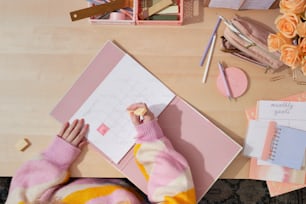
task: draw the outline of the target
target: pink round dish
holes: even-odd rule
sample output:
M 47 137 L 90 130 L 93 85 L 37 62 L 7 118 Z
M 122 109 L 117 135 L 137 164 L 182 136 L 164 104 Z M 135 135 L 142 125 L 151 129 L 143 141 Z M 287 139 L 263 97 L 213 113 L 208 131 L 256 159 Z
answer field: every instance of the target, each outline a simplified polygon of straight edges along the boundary
M 240 68 L 232 67 L 227 67 L 226 69 L 225 67 L 225 72 L 228 82 L 231 92 L 233 97 L 236 98 L 244 94 L 247 89 L 248 85 L 248 79 L 245 73 Z M 226 93 L 226 88 L 222 79 L 221 75 L 219 73 L 219 76 L 217 78 L 217 87 L 220 92 L 225 96 L 227 96 Z

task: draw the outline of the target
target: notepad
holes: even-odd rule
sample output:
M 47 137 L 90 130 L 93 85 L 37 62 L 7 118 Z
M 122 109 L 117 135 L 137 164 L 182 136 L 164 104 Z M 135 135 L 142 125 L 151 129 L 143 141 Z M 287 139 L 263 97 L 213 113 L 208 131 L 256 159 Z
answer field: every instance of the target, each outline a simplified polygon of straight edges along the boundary
M 291 120 L 296 121 L 300 120 L 306 122 L 306 102 L 296 101 L 283 101 L 263 100 L 259 100 L 257 104 L 258 108 L 257 111 L 258 119 L 263 120 L 269 120 L 273 119 L 280 120 L 287 120 L 285 121 Z
M 238 10 L 241 6 L 243 4 L 244 0 L 233 0 L 229 1 L 219 0 L 211 0 L 209 3 L 208 7 L 215 8 L 225 8 L 234 9 Z
M 267 135 L 273 134 L 275 127 L 276 123 L 274 122 L 266 121 L 254 120 L 250 120 L 248 126 L 247 134 L 246 134 L 244 147 L 243 152 L 244 155 L 250 157 L 261 158 L 262 156 Z
M 244 9 L 269 9 L 275 1 L 276 0 L 259 0 L 261 1 L 257 0 L 245 0 L 241 7 L 239 9 L 243 10 Z
M 264 160 L 270 163 L 285 167 L 297 169 L 301 169 L 303 165 L 305 155 L 306 141 L 306 131 L 298 129 L 285 126 L 279 125 L 274 121 L 249 120 L 248 130 L 245 141 L 245 145 L 243 153 L 247 156 L 253 157 Z
M 263 155 L 262 159 L 269 161 L 274 164 L 291 168 L 296 169 L 301 169 L 303 165 L 306 145 L 306 131 L 301 130 L 284 126 L 274 126 L 276 131 L 270 131 L 266 139 L 264 147 Z
M 209 7 L 218 8 L 226 8 L 239 10 L 240 9 L 269 9 L 271 6 L 275 1 L 276 0 L 259 0 L 261 1 L 255 0 L 232 0 L 228 1 L 220 0 L 210 0 L 208 5 Z

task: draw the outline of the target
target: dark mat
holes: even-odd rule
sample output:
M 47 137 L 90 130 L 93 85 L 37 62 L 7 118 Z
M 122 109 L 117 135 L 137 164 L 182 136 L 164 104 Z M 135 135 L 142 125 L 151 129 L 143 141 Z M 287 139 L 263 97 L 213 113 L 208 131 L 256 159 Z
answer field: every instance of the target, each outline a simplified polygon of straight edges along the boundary
M 212 187 L 207 193 L 204 198 L 200 202 L 200 204 L 264 204 L 306 204 L 306 188 L 290 192 L 276 197 L 270 198 L 268 190 L 265 181 L 246 180 L 224 179 L 219 179 Z M 0 204 L 4 204 L 7 198 L 8 190 L 11 179 L 10 177 L 0 177 Z

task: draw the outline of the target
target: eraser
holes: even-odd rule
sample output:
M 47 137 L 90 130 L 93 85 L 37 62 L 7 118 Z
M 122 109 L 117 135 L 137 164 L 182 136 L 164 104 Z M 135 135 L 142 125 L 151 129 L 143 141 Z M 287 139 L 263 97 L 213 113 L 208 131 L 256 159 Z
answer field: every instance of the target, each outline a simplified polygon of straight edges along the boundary
M 15 145 L 16 149 L 20 151 L 24 151 L 26 149 L 30 146 L 30 142 L 27 138 L 23 138 L 23 139 L 18 140 L 16 144 Z
M 137 108 L 134 112 L 135 115 L 140 116 L 144 116 L 147 111 L 148 110 L 144 107 L 139 107 L 141 108 Z
M 126 15 L 124 13 L 118 12 L 111 12 L 110 15 L 109 19 L 112 20 L 126 20 Z

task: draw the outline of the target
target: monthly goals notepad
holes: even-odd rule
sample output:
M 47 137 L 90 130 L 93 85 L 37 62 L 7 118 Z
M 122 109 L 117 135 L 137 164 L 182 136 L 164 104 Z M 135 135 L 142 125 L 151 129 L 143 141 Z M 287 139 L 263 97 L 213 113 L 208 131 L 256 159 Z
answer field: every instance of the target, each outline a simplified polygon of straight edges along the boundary
M 124 127 L 123 121 L 131 125 L 128 113 L 124 110 L 129 103 L 140 102 L 146 102 L 157 117 L 160 125 L 165 135 L 172 143 L 176 150 L 184 156 L 189 163 L 194 181 L 197 198 L 199 201 L 203 196 L 231 163 L 243 148 L 233 140 L 225 133 L 185 101 L 171 92 L 166 86 L 130 56 L 112 42 L 108 41 L 103 47 L 87 67 L 80 77 L 56 106 L 50 114 L 59 121 L 64 122 L 76 117 L 79 111 L 86 116 L 85 119 L 88 123 L 87 117 L 93 114 L 92 120 L 90 122 L 90 133 L 94 132 L 99 137 L 116 137 L 116 134 L 109 134 L 111 130 Z M 122 158 L 115 161 L 110 158 L 105 152 L 107 148 L 101 147 L 99 149 L 95 140 L 90 140 L 90 144 L 98 150 L 103 157 L 119 170 L 132 182 L 145 193 L 147 192 L 147 183 L 144 177 L 138 168 L 133 155 L 133 149 L 123 151 Z M 112 107 L 112 111 L 104 118 L 105 111 L 99 110 Z M 120 120 L 113 124 L 108 121 L 117 121 L 113 118 L 118 114 L 122 114 Z M 127 85 L 117 92 L 113 91 L 115 87 L 119 87 L 121 83 Z M 119 147 L 122 145 L 120 141 L 113 144 Z M 132 147 L 133 143 L 129 142 L 127 147 Z M 100 91 L 104 88 L 108 95 Z M 154 91 L 150 93 L 148 92 L 153 86 Z M 93 96 L 98 100 L 89 100 Z M 136 136 L 129 133 L 127 137 Z M 136 94 L 132 87 L 136 89 Z M 118 77 L 115 81 L 114 76 Z M 128 92 L 126 88 L 130 88 Z M 127 144 L 123 144 L 125 148 Z

